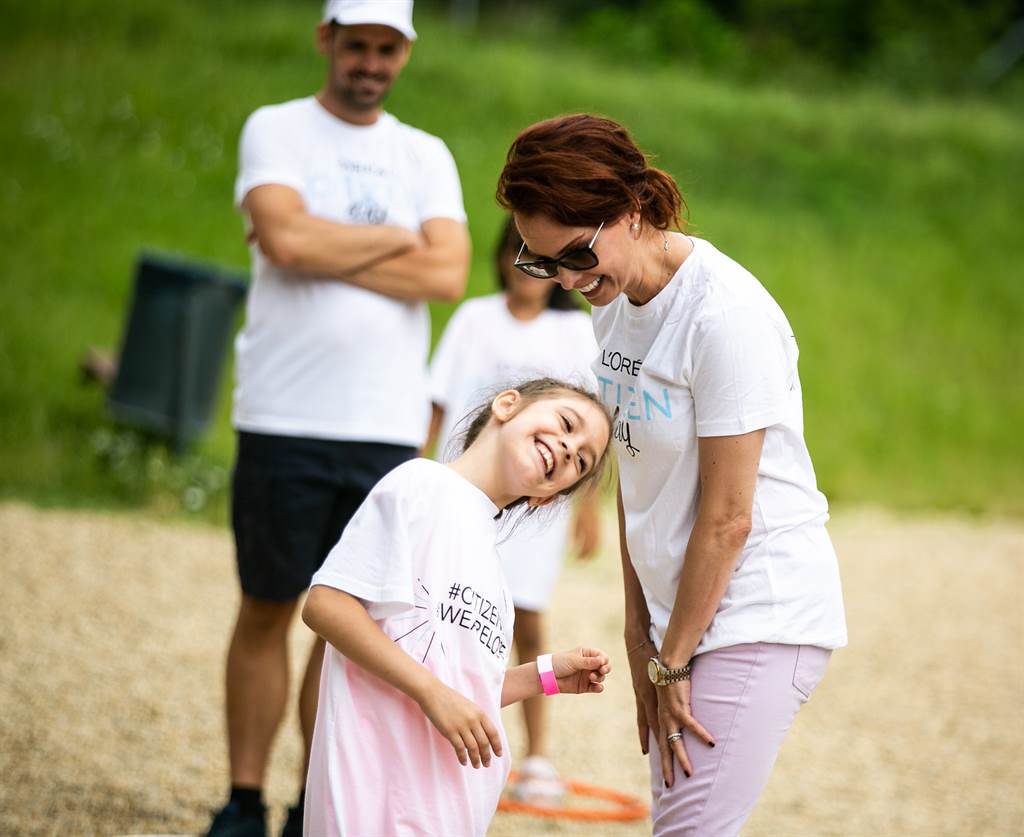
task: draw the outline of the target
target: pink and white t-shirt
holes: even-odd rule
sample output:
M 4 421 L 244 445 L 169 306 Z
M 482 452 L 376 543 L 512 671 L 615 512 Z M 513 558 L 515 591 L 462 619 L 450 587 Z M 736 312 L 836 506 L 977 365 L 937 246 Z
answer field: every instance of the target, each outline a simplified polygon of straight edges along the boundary
M 307 835 L 484 835 L 494 814 L 510 767 L 509 749 L 500 716 L 500 697 L 510 649 L 514 614 L 495 547 L 498 509 L 483 492 L 445 465 L 418 458 L 399 466 L 377 483 L 310 584 L 341 589 L 361 599 L 384 633 L 437 677 L 485 710 L 502 737 L 504 755 L 486 768 L 462 767 L 453 750 L 412 699 L 354 664 L 328 644 L 321 676 L 319 702 L 306 787 L 304 828 Z

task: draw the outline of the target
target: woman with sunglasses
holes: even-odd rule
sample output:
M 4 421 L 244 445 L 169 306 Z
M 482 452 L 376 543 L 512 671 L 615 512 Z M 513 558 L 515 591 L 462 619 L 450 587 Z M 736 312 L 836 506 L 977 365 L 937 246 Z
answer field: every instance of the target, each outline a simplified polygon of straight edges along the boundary
M 524 242 L 514 266 L 579 292 L 591 303 L 599 353 L 594 363 L 601 397 L 615 417 L 613 436 L 618 449 L 620 542 L 625 586 L 625 643 L 634 686 L 641 750 L 650 757 L 654 834 L 732 835 L 738 833 L 765 785 L 786 731 L 823 676 L 831 651 L 847 643 L 837 559 L 825 527 L 828 503 L 819 491 L 804 438 L 796 339 L 784 313 L 755 277 L 708 242 L 681 232 L 682 196 L 671 177 L 650 164 L 622 125 L 596 116 L 576 115 L 547 120 L 525 129 L 512 144 L 497 188 L 498 203 L 512 211 Z

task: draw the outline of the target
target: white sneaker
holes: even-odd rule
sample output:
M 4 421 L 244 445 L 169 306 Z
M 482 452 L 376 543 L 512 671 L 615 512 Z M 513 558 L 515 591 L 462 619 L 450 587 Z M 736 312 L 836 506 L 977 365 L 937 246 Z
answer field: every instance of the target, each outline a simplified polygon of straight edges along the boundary
M 556 770 L 548 760 L 540 756 L 532 756 L 525 759 L 520 766 L 518 778 L 509 791 L 510 798 L 520 802 L 546 807 L 558 807 L 563 803 L 566 789 Z

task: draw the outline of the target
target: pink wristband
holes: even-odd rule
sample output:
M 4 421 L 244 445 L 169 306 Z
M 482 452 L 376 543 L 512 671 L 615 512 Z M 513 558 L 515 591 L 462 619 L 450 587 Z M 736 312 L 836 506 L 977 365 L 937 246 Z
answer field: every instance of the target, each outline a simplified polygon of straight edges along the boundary
M 539 676 L 543 691 L 545 695 L 554 695 L 560 692 L 553 670 L 552 657 L 551 653 L 538 656 L 536 662 Z

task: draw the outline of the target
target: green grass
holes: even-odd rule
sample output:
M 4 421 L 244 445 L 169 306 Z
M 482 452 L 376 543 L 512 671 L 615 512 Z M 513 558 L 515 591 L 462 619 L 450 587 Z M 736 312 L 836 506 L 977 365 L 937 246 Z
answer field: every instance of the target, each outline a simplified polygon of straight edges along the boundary
M 907 100 L 878 89 L 813 92 L 738 86 L 682 70 L 640 71 L 547 43 L 468 35 L 420 13 L 420 42 L 388 105 L 401 119 L 444 137 L 459 163 L 476 248 L 470 293 L 490 291 L 489 252 L 500 219 L 492 193 L 508 144 L 522 126 L 559 112 L 594 110 L 622 120 L 684 187 L 694 229 L 755 272 L 786 309 L 800 340 L 808 438 L 823 490 L 839 504 L 879 503 L 898 508 L 953 508 L 1024 515 L 1024 374 L 1024 237 L 1021 233 L 1024 121 L 1017 111 L 981 100 Z M 309 94 L 319 86 L 323 67 L 311 44 L 318 3 L 80 2 L 2 3 L 0 43 L 0 224 L 4 256 L 0 264 L 0 494 L 59 504 L 139 505 L 153 500 L 138 480 L 117 479 L 94 451 L 96 432 L 107 424 L 100 393 L 76 384 L 75 362 L 86 344 L 117 344 L 137 250 L 157 247 L 232 266 L 247 266 L 241 220 L 231 207 L 237 136 L 246 115 L 259 105 Z M 201 460 L 227 466 L 233 453 L 227 375 L 216 427 L 198 448 Z M 452 306 L 434 307 L 435 339 Z

